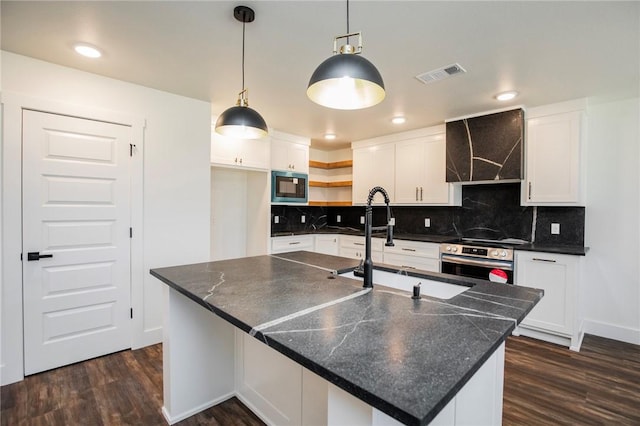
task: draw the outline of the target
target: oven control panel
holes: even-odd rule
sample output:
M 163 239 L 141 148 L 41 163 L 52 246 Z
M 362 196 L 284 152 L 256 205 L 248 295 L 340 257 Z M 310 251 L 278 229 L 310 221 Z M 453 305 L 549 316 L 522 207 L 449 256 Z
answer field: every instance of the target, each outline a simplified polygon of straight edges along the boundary
M 489 259 L 493 259 L 509 261 L 513 261 L 513 250 L 509 248 L 494 247 L 483 247 L 470 245 L 443 243 L 440 247 L 440 254 L 449 254 L 453 255 L 466 256 Z

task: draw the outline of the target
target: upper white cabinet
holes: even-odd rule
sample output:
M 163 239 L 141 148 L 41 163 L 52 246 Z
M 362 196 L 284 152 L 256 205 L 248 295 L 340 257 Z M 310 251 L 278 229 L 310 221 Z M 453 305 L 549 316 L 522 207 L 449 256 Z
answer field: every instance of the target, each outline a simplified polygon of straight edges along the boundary
M 309 152 L 310 140 L 311 139 L 271 130 L 271 168 L 274 170 L 281 170 L 309 174 Z
M 353 204 L 365 204 L 371 187 L 378 186 L 385 188 L 394 204 L 450 205 L 461 205 L 461 187 L 446 182 L 446 150 L 445 127 L 442 125 L 353 143 Z M 375 201 L 381 202 L 381 198 Z
M 366 204 L 369 192 L 373 187 L 380 186 L 386 190 L 391 200 L 394 201 L 394 178 L 395 160 L 394 162 L 395 149 L 393 144 L 385 144 L 383 145 L 376 145 L 359 148 L 353 150 L 353 178 L 352 195 L 354 204 Z M 383 199 L 381 195 L 377 195 L 374 201 L 377 203 L 383 203 Z
M 402 204 L 420 204 L 441 205 L 460 204 L 461 187 L 446 182 L 446 141 L 444 132 L 437 132 L 433 134 L 426 134 L 420 137 L 395 143 L 395 203 Z
M 268 170 L 270 166 L 269 157 L 270 138 L 266 137 L 261 139 L 237 139 L 220 135 L 216 133 L 212 126 L 211 139 L 211 163 L 215 165 L 237 167 L 260 170 Z
M 519 333 L 568 346 L 573 350 L 579 350 L 580 342 L 578 324 L 579 277 L 581 256 L 522 251 L 516 251 L 515 285 L 544 289 L 544 296 L 521 323 Z
M 527 113 L 527 126 L 525 180 L 522 187 L 522 205 L 580 206 L 584 205 L 584 148 L 583 143 L 585 123 L 584 101 L 573 101 L 532 109 Z

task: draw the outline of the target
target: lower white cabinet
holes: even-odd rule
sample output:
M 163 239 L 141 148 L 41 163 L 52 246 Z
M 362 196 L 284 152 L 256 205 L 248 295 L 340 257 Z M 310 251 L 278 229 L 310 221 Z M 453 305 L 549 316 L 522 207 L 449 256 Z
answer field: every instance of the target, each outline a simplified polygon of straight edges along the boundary
M 339 255 L 339 235 L 335 234 L 315 234 L 315 240 L 314 251 L 320 253 L 331 255 Z
M 360 236 L 353 236 L 341 235 L 339 239 L 340 243 L 339 248 L 339 255 L 342 256 L 360 260 L 364 260 L 366 254 L 365 251 L 365 238 Z M 380 238 L 372 238 L 371 255 L 372 261 L 382 263 L 383 261 L 383 254 L 384 240 Z
M 271 253 L 274 254 L 296 251 L 300 251 L 304 250 L 309 251 L 314 251 L 314 235 L 309 234 L 305 235 L 286 236 L 278 237 L 271 237 Z
M 440 272 L 439 246 L 437 243 L 421 242 L 402 240 L 394 240 L 394 247 L 384 247 L 384 263 L 405 268 L 414 268 L 434 272 Z
M 515 284 L 544 290 L 544 296 L 521 323 L 519 329 L 519 333 L 544 340 L 568 346 L 573 350 L 578 351 L 581 343 L 579 324 L 579 275 L 582 256 L 578 256 L 524 251 L 516 251 Z
M 236 329 L 236 387 L 238 397 L 255 413 L 268 424 L 283 425 L 327 425 L 327 382 L 323 379 L 288 358 L 247 334 Z

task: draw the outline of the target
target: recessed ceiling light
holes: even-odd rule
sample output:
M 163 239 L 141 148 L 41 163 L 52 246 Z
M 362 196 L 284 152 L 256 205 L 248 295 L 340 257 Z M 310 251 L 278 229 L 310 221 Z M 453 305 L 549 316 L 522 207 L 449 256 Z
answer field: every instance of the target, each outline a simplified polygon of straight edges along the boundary
M 79 43 L 74 46 L 74 50 L 79 54 L 86 57 L 91 58 L 98 58 L 102 56 L 102 53 L 95 47 L 85 43 Z
M 503 92 L 496 95 L 495 98 L 500 101 L 506 101 L 514 99 L 518 94 L 518 92 L 514 91 L 510 91 L 506 92 Z
M 332 133 L 328 133 L 324 135 L 324 138 L 327 140 L 334 140 L 336 139 L 336 135 Z
M 393 118 L 391 120 L 393 124 L 402 124 L 406 122 L 406 120 L 404 116 L 397 116 Z

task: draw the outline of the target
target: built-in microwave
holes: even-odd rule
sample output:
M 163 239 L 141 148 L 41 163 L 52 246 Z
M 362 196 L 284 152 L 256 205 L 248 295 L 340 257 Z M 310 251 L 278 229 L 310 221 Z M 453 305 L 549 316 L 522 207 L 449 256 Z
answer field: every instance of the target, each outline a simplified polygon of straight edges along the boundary
M 272 192 L 271 201 L 274 203 L 308 203 L 308 174 L 280 171 L 272 171 Z

